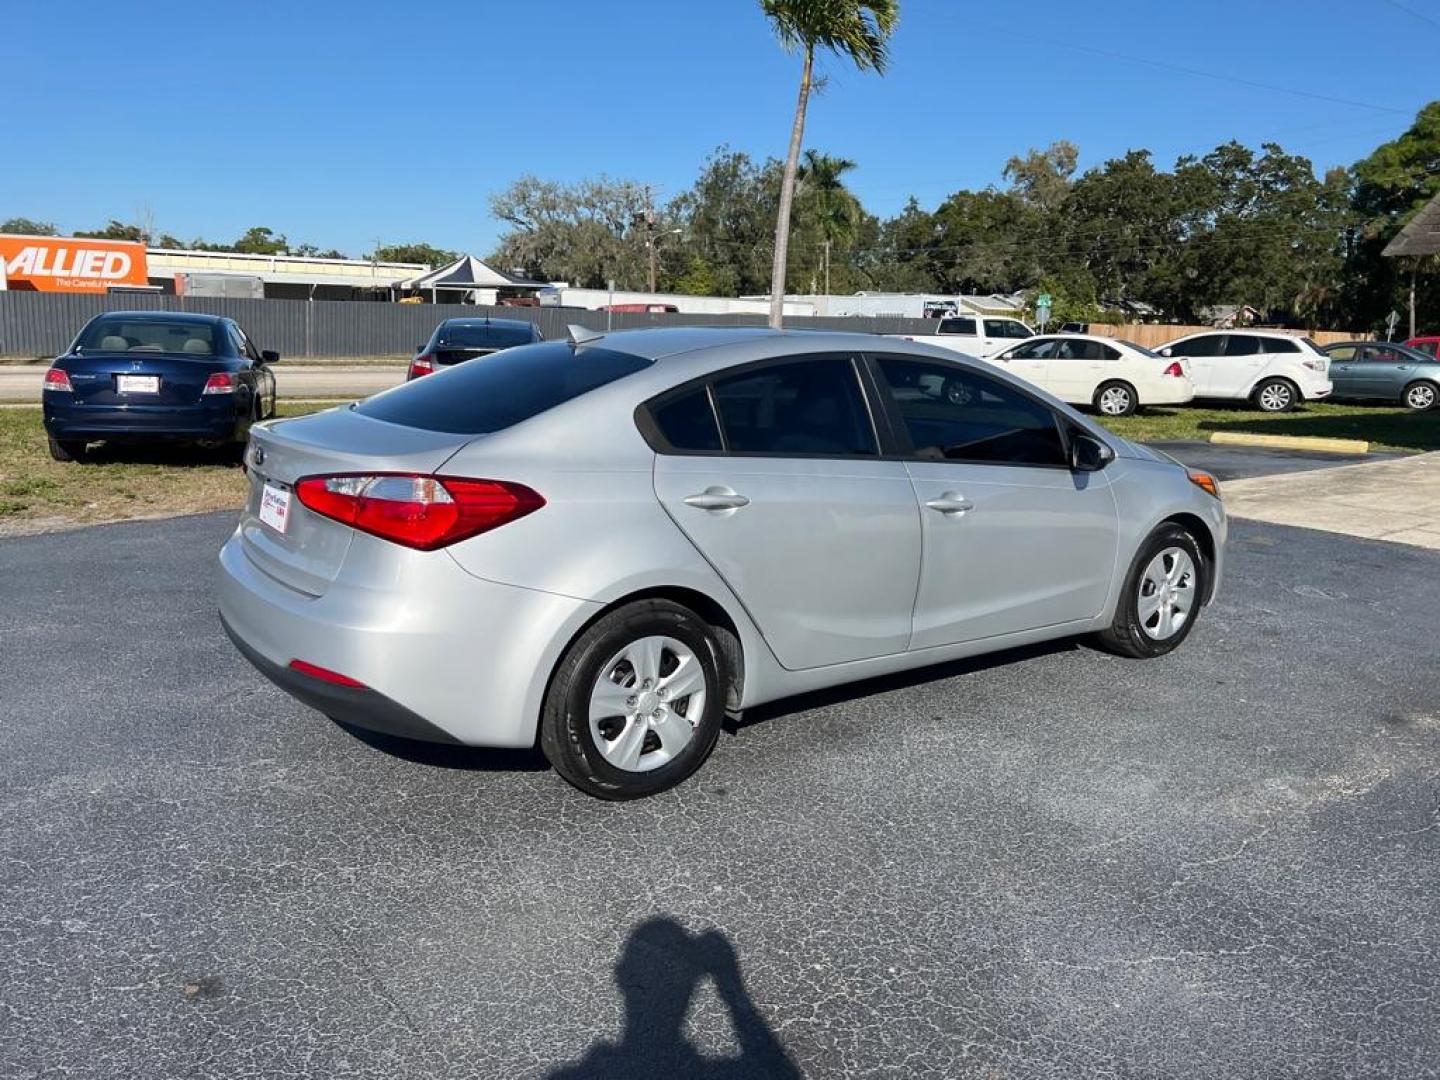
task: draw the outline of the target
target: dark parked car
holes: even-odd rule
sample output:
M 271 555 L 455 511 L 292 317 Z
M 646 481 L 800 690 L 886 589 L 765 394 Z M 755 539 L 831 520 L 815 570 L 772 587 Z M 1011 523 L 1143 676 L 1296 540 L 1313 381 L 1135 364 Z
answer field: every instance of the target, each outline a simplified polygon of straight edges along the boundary
M 543 336 L 536 325 L 526 320 L 459 317 L 448 319 L 439 324 L 428 342 L 418 347 L 417 354 L 410 363 L 407 380 L 430 374 L 438 369 L 515 346 L 543 341 Z
M 43 381 L 43 420 L 52 456 L 58 461 L 82 460 L 89 441 L 192 441 L 211 446 L 231 446 L 242 453 L 252 423 L 275 414 L 276 383 L 269 366 L 280 360 L 277 352 L 258 350 L 234 320 L 218 316 L 158 311 L 120 312 L 101 313 L 86 324 L 67 351 L 53 362 Z
M 1419 349 L 1396 343 L 1377 341 L 1356 341 L 1328 345 L 1321 350 L 1330 358 L 1329 374 L 1334 386 L 1334 396 L 1339 397 L 1397 402 L 1417 411 L 1432 409 L 1440 400 L 1440 361 Z

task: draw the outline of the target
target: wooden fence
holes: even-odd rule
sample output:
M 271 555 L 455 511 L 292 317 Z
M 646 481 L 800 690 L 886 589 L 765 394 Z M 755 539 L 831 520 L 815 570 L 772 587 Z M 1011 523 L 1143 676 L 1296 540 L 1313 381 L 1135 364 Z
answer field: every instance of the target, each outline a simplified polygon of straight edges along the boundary
M 1091 334 L 1124 339 L 1146 348 L 1157 349 L 1177 339 L 1191 334 L 1216 331 L 1218 327 L 1208 326 L 1153 324 L 1132 324 L 1116 325 L 1090 324 Z M 1305 331 L 1284 331 L 1299 336 L 1308 336 L 1318 344 L 1324 345 L 1336 342 L 1360 339 L 1368 336 L 1347 331 L 1315 331 L 1305 335 Z M 1232 332 L 1245 333 L 1246 327 L 1234 327 Z

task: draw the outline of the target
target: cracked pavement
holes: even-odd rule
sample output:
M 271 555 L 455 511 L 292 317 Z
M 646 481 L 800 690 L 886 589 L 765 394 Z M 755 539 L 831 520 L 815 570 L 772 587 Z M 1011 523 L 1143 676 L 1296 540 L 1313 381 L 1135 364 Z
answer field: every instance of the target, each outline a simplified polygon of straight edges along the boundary
M 1228 581 L 1183 648 L 1159 662 L 1122 661 L 1070 641 L 860 684 L 753 711 L 687 786 L 643 803 L 604 805 L 570 790 L 532 753 L 450 750 L 357 736 L 293 702 L 251 670 L 223 638 L 210 597 L 211 564 L 233 517 L 213 515 L 0 541 L 0 696 L 0 1075 L 7 1077 L 462 1077 L 794 1075 L 864 1077 L 1415 1077 L 1440 1075 L 1440 662 L 1435 661 L 1440 553 L 1247 521 L 1233 522 Z

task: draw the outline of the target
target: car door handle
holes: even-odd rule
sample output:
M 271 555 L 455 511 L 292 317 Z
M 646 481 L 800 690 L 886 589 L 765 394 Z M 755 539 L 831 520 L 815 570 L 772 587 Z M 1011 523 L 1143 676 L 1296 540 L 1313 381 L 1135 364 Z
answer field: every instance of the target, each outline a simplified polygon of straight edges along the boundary
M 947 492 L 941 496 L 926 502 L 926 507 L 946 515 L 965 513 L 973 508 L 973 503 L 956 492 Z
M 689 506 L 708 511 L 718 511 L 739 509 L 749 504 L 750 499 L 727 488 L 711 487 L 702 492 L 685 497 L 683 501 Z

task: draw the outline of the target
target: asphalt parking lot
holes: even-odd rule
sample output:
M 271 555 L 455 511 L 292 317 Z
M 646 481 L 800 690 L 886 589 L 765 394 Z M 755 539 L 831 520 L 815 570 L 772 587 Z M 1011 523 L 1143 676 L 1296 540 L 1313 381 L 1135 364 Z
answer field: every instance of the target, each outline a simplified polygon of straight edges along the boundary
M 233 518 L 227 513 L 0 541 L 3 729 L 0 794 L 0 1075 L 90 1077 L 982 1076 L 1411 1077 L 1440 1075 L 1440 669 L 1435 645 L 1440 553 L 1237 521 L 1224 591 L 1182 650 L 1159 662 L 1122 661 L 1070 642 L 845 688 L 752 713 L 688 786 L 642 804 L 603 805 L 569 790 L 535 754 L 432 749 L 357 737 L 273 690 L 229 648 L 213 614 L 209 568 Z

